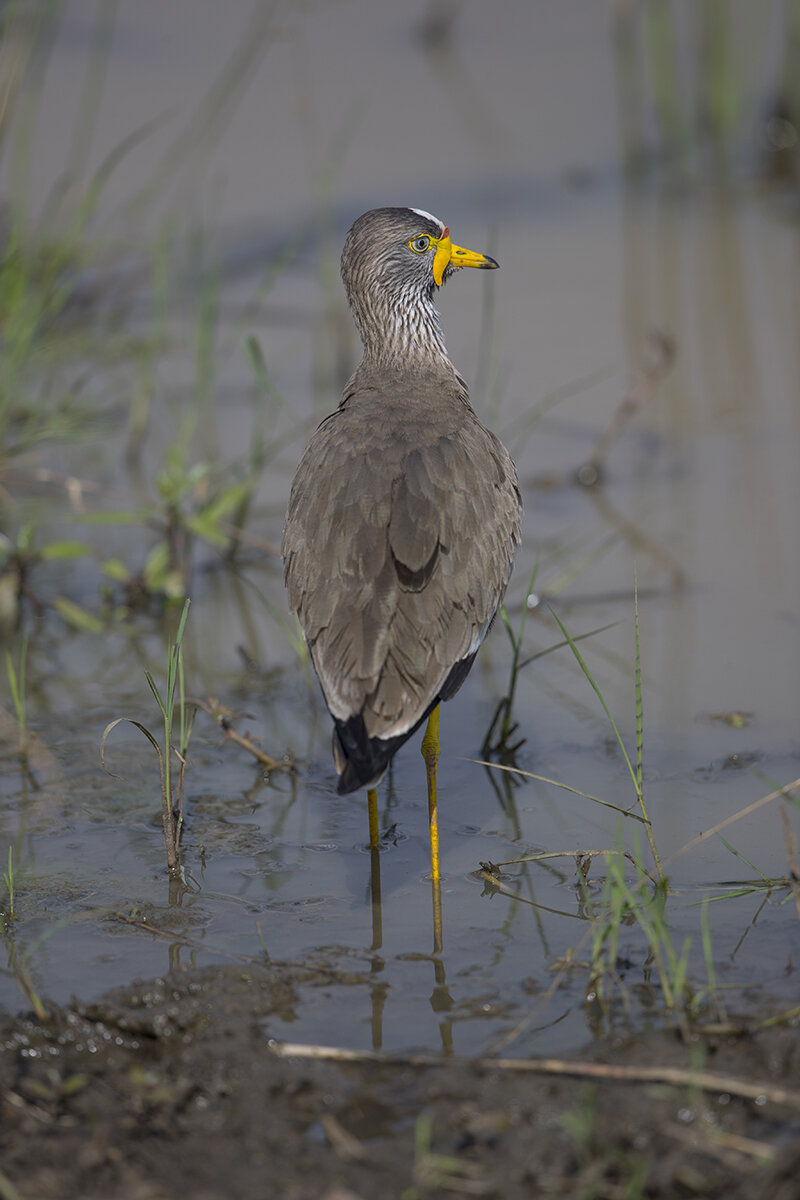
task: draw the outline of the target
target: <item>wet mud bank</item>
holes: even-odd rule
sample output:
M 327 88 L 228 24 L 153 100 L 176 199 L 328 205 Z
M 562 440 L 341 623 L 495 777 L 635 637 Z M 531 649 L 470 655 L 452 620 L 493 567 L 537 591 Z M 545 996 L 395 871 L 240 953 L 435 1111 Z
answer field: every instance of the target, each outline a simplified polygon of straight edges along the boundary
M 795 1028 L 770 1028 L 755 1035 L 699 1037 L 688 1045 L 664 1032 L 596 1041 L 573 1065 L 577 1077 L 511 1071 L 473 1061 L 328 1061 L 279 1053 L 271 1039 L 271 1018 L 290 1019 L 310 985 L 308 972 L 257 966 L 185 971 L 110 993 L 98 1002 L 51 1008 L 46 1020 L 4 1017 L 0 1029 L 0 1191 L 3 1199 L 170 1200 L 174 1198 L 280 1197 L 284 1200 L 336 1200 L 443 1195 L 598 1197 L 795 1197 L 800 1166 L 800 1049 Z M 645 1080 L 609 1078 L 610 1069 L 650 1075 Z

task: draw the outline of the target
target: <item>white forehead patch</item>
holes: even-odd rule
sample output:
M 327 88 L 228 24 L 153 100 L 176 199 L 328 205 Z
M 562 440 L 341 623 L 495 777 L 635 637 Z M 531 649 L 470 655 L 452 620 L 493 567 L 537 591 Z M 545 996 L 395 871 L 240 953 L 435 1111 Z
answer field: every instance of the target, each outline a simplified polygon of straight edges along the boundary
M 441 220 L 430 213 L 424 210 L 416 208 L 412 208 L 411 211 L 439 226 L 443 233 L 445 227 L 444 223 Z

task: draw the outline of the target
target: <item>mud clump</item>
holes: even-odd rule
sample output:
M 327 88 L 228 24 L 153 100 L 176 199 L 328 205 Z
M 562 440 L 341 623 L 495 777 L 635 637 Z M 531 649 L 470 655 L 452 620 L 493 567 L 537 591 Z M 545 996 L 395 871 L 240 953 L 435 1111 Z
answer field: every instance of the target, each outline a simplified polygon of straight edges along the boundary
M 800 1110 L 792 1103 L 666 1084 L 519 1074 L 462 1061 L 423 1066 L 401 1061 L 345 1063 L 279 1056 L 270 1042 L 270 1018 L 291 1019 L 300 989 L 309 981 L 270 967 L 219 967 L 183 972 L 111 993 L 99 1002 L 52 1009 L 47 1021 L 5 1018 L 0 1025 L 0 1194 L 25 1200 L 209 1200 L 278 1197 L 282 1200 L 411 1200 L 434 1195 L 484 1196 L 515 1200 L 533 1197 L 755 1197 L 794 1200 L 800 1168 Z M 774 1029 L 750 1038 L 722 1038 L 688 1047 L 666 1033 L 595 1042 L 583 1057 L 598 1063 L 698 1067 L 741 1079 L 768 1080 L 791 1091 L 800 1076 L 797 1031 Z

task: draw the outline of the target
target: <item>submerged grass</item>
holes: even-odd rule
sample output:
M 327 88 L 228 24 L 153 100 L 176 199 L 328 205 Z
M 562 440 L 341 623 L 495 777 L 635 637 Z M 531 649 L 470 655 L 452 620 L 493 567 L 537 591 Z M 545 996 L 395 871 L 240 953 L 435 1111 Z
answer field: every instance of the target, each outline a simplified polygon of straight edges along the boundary
M 482 743 L 482 753 L 488 758 L 495 755 L 512 762 L 515 754 L 525 742 L 524 737 L 512 745 L 510 739 L 518 729 L 518 723 L 512 719 L 518 683 L 522 671 L 541 658 L 569 644 L 568 637 L 528 656 L 522 656 L 526 623 L 529 611 L 539 603 L 539 597 L 534 593 L 539 562 L 537 557 L 524 595 L 518 626 L 514 629 L 506 605 L 500 607 L 499 616 L 508 636 L 512 650 L 508 689 L 499 701 Z M 574 638 L 573 643 L 595 636 L 614 626 L 617 622 L 612 622 Z
M 633 859 L 635 871 L 635 883 L 628 883 L 624 868 L 625 858 L 620 854 L 606 856 L 606 874 L 603 891 L 591 929 L 592 946 L 588 1001 L 597 1001 L 606 1011 L 611 1009 L 615 990 L 625 993 L 619 969 L 621 931 L 632 923 L 638 927 L 647 949 L 645 975 L 666 1012 L 675 1016 L 681 1027 L 685 1028 L 692 992 L 688 982 L 690 938 L 685 938 L 680 948 L 674 944 L 667 917 L 668 889 L 662 881 L 654 887 L 644 871 L 639 848 L 634 837 Z M 590 912 L 596 908 L 584 884 L 585 901 Z M 630 1003 L 625 995 L 626 1006 Z
M 27 750 L 27 697 L 26 693 L 27 675 L 28 638 L 26 634 L 22 640 L 18 667 L 15 667 L 10 650 L 6 652 L 6 661 L 7 675 L 17 724 L 18 736 L 18 744 L 17 748 L 19 757 L 24 760 Z
M 636 741 L 635 768 L 632 763 L 623 739 L 600 689 L 572 637 L 558 614 L 551 608 L 551 612 L 584 674 L 598 698 L 611 727 L 635 787 L 636 797 L 646 829 L 651 852 L 657 872 L 663 883 L 665 878 L 645 802 L 643 783 L 643 711 L 639 632 L 638 583 L 634 578 L 635 669 L 634 679 L 635 703 L 635 735 Z
M 503 867 L 572 856 L 576 862 L 576 883 L 581 897 L 581 918 L 590 922 L 586 935 L 553 964 L 556 975 L 546 998 L 554 994 L 567 971 L 586 970 L 588 978 L 585 1001 L 587 1016 L 595 1027 L 610 1021 L 620 1005 L 629 1020 L 633 1018 L 634 996 L 651 1013 L 659 1011 L 686 1036 L 694 1024 L 711 1016 L 710 1029 L 738 1029 L 740 1025 L 728 1025 L 716 970 L 709 910 L 710 902 L 761 893 L 768 898 L 777 887 L 786 889 L 786 900 L 794 900 L 800 916 L 800 871 L 796 841 L 786 810 L 787 801 L 797 806 L 795 793 L 800 790 L 800 779 L 776 789 L 692 840 L 670 857 L 669 864 L 710 837 L 717 837 L 731 854 L 759 876 L 759 880 L 728 885 L 721 894 L 704 898 L 700 904 L 699 935 L 706 978 L 704 983 L 692 977 L 694 934 L 675 939 L 668 911 L 672 896 L 644 799 L 644 727 L 638 611 L 638 587 L 634 586 L 635 645 L 634 656 L 635 756 L 632 762 L 603 693 L 558 613 L 552 614 L 579 665 L 598 698 L 616 738 L 636 792 L 636 801 L 642 815 L 619 810 L 645 826 L 656 878 L 647 867 L 635 825 L 630 850 L 621 842 L 616 848 L 549 852 L 482 865 L 482 874 L 492 888 L 516 897 L 514 890 L 498 880 Z M 770 878 L 721 835 L 721 831 L 777 799 L 780 804 L 789 869 L 786 878 Z M 483 764 L 524 777 L 544 778 L 507 764 Z M 596 860 L 605 863 L 599 895 L 597 879 L 590 882 L 590 869 Z M 501 1041 L 505 1047 L 531 1023 L 531 1015 Z M 628 985 L 626 976 L 638 967 L 639 980 L 634 988 Z M 619 807 L 570 787 L 566 789 L 611 807 Z M 515 644 L 515 666 L 526 663 Z M 793 1019 L 793 1010 L 780 1016 L 780 1021 Z M 628 878 L 626 862 L 633 866 L 633 879 Z M 566 787 L 554 780 L 543 781 Z
M 518 727 L 512 716 L 517 684 L 521 671 L 532 659 L 522 660 L 521 656 L 526 622 L 531 597 L 533 593 L 538 569 L 538 557 L 537 557 L 524 595 L 518 627 L 515 632 L 505 606 L 501 606 L 499 615 L 508 635 L 511 645 L 512 655 L 509 684 L 506 694 L 500 700 L 483 742 L 482 751 L 486 758 L 495 753 L 511 758 L 524 742 L 524 738 L 510 746 L 509 741 Z
M 173 213 L 159 214 L 156 234 L 141 234 L 135 261 L 128 250 L 122 266 L 110 241 L 101 242 L 92 230 L 106 205 L 107 187 L 119 165 L 165 121 L 161 118 L 137 128 L 90 170 L 90 151 L 101 105 L 116 16 L 115 5 L 100 5 L 91 38 L 92 48 L 64 169 L 34 215 L 29 168 L 38 127 L 40 96 L 60 18 L 60 6 L 9 4 L 0 19 L 0 49 L 7 67 L 0 121 L 0 156 L 7 159 L 12 194 L 0 214 L 0 526 L 0 630 L 24 627 L 31 612 L 56 611 L 70 627 L 100 634 L 142 608 L 181 603 L 187 597 L 197 542 L 213 549 L 224 566 L 253 538 L 245 529 L 263 471 L 288 440 L 298 436 L 297 422 L 288 434 L 270 428 L 256 404 L 247 464 L 221 462 L 212 399 L 219 383 L 220 271 L 203 227 Z M 271 6 L 254 14 L 187 125 L 128 206 L 116 213 L 129 232 L 133 220 L 143 229 L 185 172 L 195 179 L 277 31 Z M 56 483 L 42 455 L 56 443 L 67 451 L 89 432 L 97 442 L 127 425 L 127 458 L 135 493 L 151 487 L 154 500 L 118 510 L 85 504 L 90 489 L 70 465 L 62 480 L 68 510 L 28 502 L 43 476 Z M 162 363 L 175 354 L 177 338 L 194 365 L 193 380 L 181 395 L 175 433 L 166 443 L 158 429 L 161 468 L 152 482 L 142 470 L 142 454 L 163 394 Z M 96 597 L 49 594 L 44 565 L 82 558 L 97 560 L 102 575 Z M 141 535 L 104 555 L 90 533 L 85 544 L 52 534 L 52 520 L 81 520 L 86 528 L 117 523 Z M 270 288 L 298 247 L 294 242 L 266 268 Z M 268 376 L 257 342 L 251 335 L 242 352 L 259 366 L 259 387 Z M 141 332 L 143 301 L 147 308 L 146 328 Z M 139 332 L 131 335 L 129 313 Z M 259 305 L 246 308 L 251 319 Z
M 7 971 L 13 978 L 20 991 L 38 1019 L 42 1020 L 47 1016 L 47 1012 L 34 984 L 29 964 L 38 945 L 30 945 L 23 951 L 18 940 L 19 912 L 17 902 L 18 884 L 14 850 L 13 846 L 9 843 L 7 863 L 7 867 L 2 876 L 7 896 L 0 905 L 0 935 L 4 941 L 7 953 Z
M 164 744 L 162 748 L 154 734 L 140 721 L 130 718 L 118 718 L 107 725 L 101 738 L 100 749 L 101 761 L 105 769 L 105 746 L 108 736 L 120 723 L 127 722 L 141 731 L 157 753 L 161 786 L 162 820 L 168 870 L 177 871 L 184 817 L 183 812 L 184 784 L 187 751 L 192 730 L 196 706 L 187 702 L 184 684 L 183 649 L 182 645 L 190 602 L 186 599 L 174 643 L 169 644 L 165 693 L 163 697 L 150 672 L 145 670 L 145 676 L 162 716 Z M 178 760 L 177 776 L 173 771 L 173 754 Z
M 8 853 L 8 862 L 7 871 L 3 873 L 3 879 L 5 884 L 8 897 L 8 902 L 6 912 L 7 921 L 11 922 L 15 919 L 14 885 L 13 850 L 13 846 L 9 844 Z
M 559 971 L 574 970 L 583 964 L 588 973 L 586 996 L 587 1016 L 595 1009 L 600 1019 L 608 1019 L 620 1004 L 630 1019 L 632 1013 L 631 991 L 624 978 L 634 964 L 629 961 L 631 941 L 636 945 L 642 980 L 635 990 L 641 997 L 644 986 L 650 1008 L 660 1009 L 686 1035 L 690 1023 L 702 1015 L 710 1002 L 718 1018 L 723 1012 L 719 999 L 707 899 L 701 909 L 700 936 L 708 984 L 701 986 L 690 979 L 692 937 L 686 936 L 676 943 L 669 920 L 670 890 L 644 797 L 644 727 L 638 595 L 638 583 L 634 577 L 634 695 L 635 753 L 632 761 L 617 724 L 600 687 L 563 620 L 551 609 L 552 615 L 570 649 L 602 707 L 613 732 L 632 781 L 640 815 L 580 791 L 588 799 L 616 809 L 644 825 L 656 876 L 648 869 L 635 825 L 629 850 L 623 843 L 608 849 L 549 852 L 482 866 L 485 878 L 494 888 L 509 890 L 496 881 L 502 867 L 573 855 L 583 918 L 590 922 L 586 936 L 561 959 Z M 520 655 L 524 621 L 517 636 L 511 635 L 513 650 L 512 683 L 527 660 Z M 605 864 L 599 896 L 596 881 L 590 882 L 591 866 L 599 859 Z M 523 777 L 544 778 L 511 765 L 486 763 Z M 586 944 L 589 952 L 588 962 L 580 958 L 580 950 Z M 628 878 L 627 864 L 633 865 L 633 879 Z M 564 787 L 556 780 L 543 780 Z M 764 877 L 764 887 L 772 883 Z

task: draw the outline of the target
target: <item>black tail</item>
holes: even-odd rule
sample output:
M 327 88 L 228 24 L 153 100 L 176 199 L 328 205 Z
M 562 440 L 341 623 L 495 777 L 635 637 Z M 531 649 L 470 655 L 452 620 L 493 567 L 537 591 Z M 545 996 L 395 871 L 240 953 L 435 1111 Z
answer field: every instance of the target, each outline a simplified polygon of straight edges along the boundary
M 339 794 L 347 794 L 362 788 L 375 786 L 398 750 L 411 737 L 427 718 L 440 701 L 449 699 L 458 691 L 468 674 L 476 655 L 476 651 L 468 657 L 455 664 L 443 684 L 439 695 L 434 698 L 414 725 L 403 733 L 386 739 L 368 737 L 362 715 L 358 714 L 343 722 L 334 718 L 333 745 L 333 757 L 339 777 L 337 789 Z
M 349 718 L 345 723 L 336 719 L 333 734 L 333 757 L 339 777 L 337 791 L 343 795 L 362 788 L 375 786 L 398 750 L 416 731 L 440 701 L 437 697 L 412 728 L 401 734 L 387 739 L 368 738 L 362 715 Z

